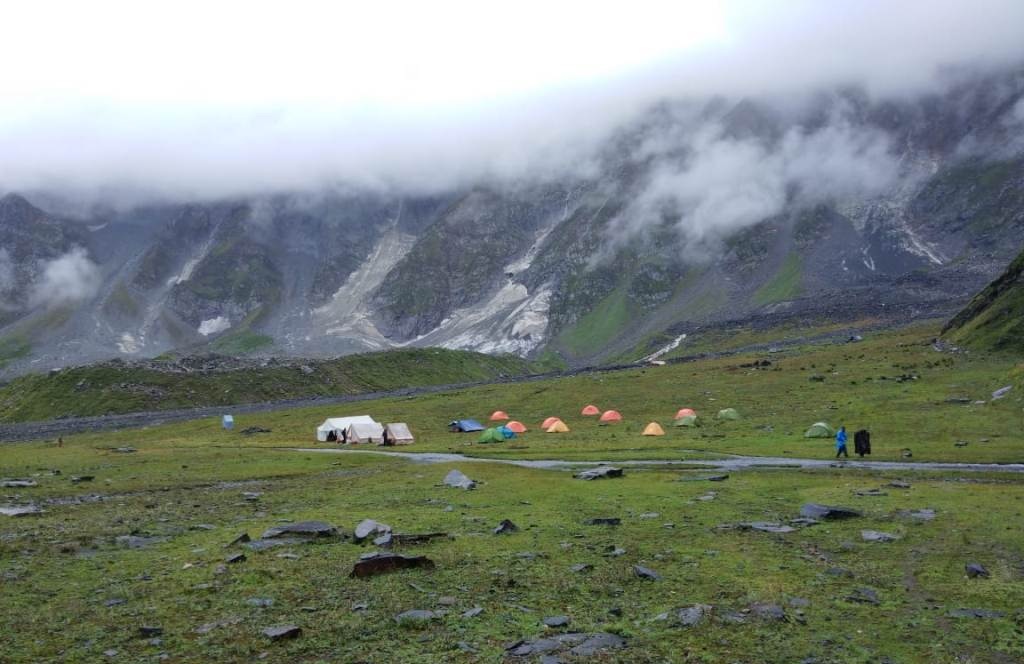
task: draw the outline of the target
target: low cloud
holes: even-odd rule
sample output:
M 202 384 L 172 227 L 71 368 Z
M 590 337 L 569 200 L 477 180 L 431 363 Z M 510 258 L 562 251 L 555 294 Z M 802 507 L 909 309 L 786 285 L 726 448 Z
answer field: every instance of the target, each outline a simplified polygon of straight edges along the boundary
M 889 138 L 880 131 L 856 127 L 840 119 L 812 131 L 791 127 L 776 141 L 763 138 L 736 138 L 728 136 L 718 122 L 699 127 L 672 148 L 685 157 L 661 160 L 629 207 L 613 221 L 607 237 L 613 240 L 613 246 L 648 232 L 669 227 L 681 237 L 691 258 L 702 256 L 723 237 L 782 212 L 789 205 L 804 206 L 879 195 L 897 185 L 902 175 L 899 162 L 890 151 Z M 650 152 L 652 141 L 648 141 L 645 148 Z
M 29 302 L 32 307 L 44 306 L 50 308 L 79 302 L 95 297 L 101 284 L 101 273 L 96 264 L 91 261 L 84 249 L 77 247 L 55 259 L 43 262 L 40 267 L 39 275 L 31 287 Z

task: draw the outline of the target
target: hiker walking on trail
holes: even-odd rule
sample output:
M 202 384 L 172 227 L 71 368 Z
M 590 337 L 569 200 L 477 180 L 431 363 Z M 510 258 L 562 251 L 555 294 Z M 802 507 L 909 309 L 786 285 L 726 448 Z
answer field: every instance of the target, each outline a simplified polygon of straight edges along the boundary
M 847 441 L 847 436 L 845 426 L 841 426 L 836 434 L 836 459 L 841 455 L 848 458 L 848 454 L 846 445 Z

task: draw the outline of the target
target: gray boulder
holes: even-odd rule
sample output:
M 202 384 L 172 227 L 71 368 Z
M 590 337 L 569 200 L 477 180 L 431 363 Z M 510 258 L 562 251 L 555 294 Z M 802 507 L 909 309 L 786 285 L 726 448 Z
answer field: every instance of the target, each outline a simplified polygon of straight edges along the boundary
M 800 512 L 802 517 L 820 520 L 838 520 L 861 517 L 862 513 L 856 510 L 844 507 L 820 505 L 822 504 L 809 503 L 802 506 Z
M 467 490 L 474 489 L 477 485 L 477 483 L 457 469 L 452 469 L 445 477 L 443 481 L 446 486 Z
M 573 476 L 578 479 L 587 480 L 618 478 L 622 478 L 624 474 L 623 469 L 609 466 L 603 466 L 582 471 Z
M 336 527 L 325 522 L 312 520 L 281 525 L 272 527 L 263 532 L 260 539 L 295 538 L 310 539 L 336 537 L 339 533 Z

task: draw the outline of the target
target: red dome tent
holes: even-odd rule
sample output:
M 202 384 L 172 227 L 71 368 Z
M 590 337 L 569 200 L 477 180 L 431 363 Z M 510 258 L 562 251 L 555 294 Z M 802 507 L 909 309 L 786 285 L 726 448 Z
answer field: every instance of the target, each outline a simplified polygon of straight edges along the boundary
M 678 420 L 684 417 L 692 416 L 696 416 L 696 412 L 692 409 L 688 408 L 680 408 L 677 412 L 674 419 Z
M 617 422 L 622 421 L 622 415 L 618 411 L 612 410 L 608 410 L 603 413 L 600 418 L 600 422 L 604 423 Z
M 505 426 L 512 431 L 517 434 L 525 433 L 528 429 L 521 422 L 517 421 L 509 421 Z
M 540 427 L 546 430 L 550 427 L 556 422 L 560 422 L 561 420 L 560 418 L 551 416 L 545 419 Z
M 490 417 L 490 421 L 505 421 L 509 419 L 509 416 L 504 411 L 498 410 L 493 412 Z
M 581 412 L 581 415 L 586 416 L 596 416 L 601 414 L 600 409 L 596 406 L 591 404 L 584 407 Z

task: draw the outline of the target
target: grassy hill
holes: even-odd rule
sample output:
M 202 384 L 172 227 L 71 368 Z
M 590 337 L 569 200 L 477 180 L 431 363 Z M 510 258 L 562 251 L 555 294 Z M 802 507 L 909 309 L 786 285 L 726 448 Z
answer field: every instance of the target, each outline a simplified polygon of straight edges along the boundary
M 461 383 L 492 379 L 499 375 L 522 375 L 531 371 L 531 363 L 513 356 L 493 356 L 470 352 L 441 349 L 405 349 L 378 353 L 358 354 L 332 360 L 282 363 L 259 366 L 253 363 L 243 368 L 183 371 L 179 363 L 168 361 L 165 368 L 155 361 L 144 365 L 114 362 L 70 368 L 58 372 L 21 376 L 0 388 L 0 421 L 26 421 L 75 416 L 103 415 L 148 410 L 161 410 L 364 393 L 418 386 Z
M 1005 272 L 982 291 L 943 329 L 943 335 L 951 340 L 976 349 L 1024 353 L 1024 251 L 1010 265 Z

